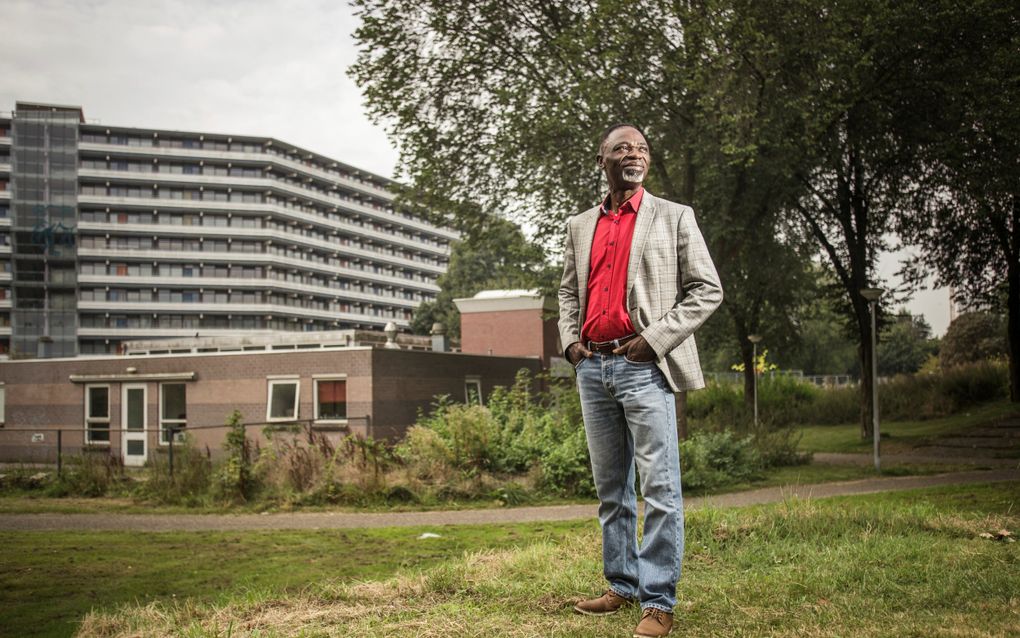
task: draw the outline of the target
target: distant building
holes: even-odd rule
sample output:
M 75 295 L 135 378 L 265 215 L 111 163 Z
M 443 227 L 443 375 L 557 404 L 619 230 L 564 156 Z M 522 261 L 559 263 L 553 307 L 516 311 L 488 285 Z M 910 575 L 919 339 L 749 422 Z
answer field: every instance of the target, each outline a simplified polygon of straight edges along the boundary
M 19 102 L 10 117 L 0 117 L 0 356 L 40 358 L 117 353 L 124 341 L 159 338 L 382 328 L 388 322 L 406 328 L 414 308 L 437 294 L 436 278 L 446 270 L 453 232 L 393 209 L 393 181 L 272 138 L 134 128 L 87 123 L 80 107 Z
M 267 444 L 266 426 L 294 429 L 299 442 L 306 432 L 318 433 L 337 444 L 347 435 L 384 440 L 399 439 L 440 394 L 454 401 L 486 403 L 495 385 L 510 386 L 521 368 L 537 373 L 542 367 L 539 350 L 514 356 L 493 356 L 431 350 L 432 338 L 349 330 L 285 335 L 193 338 L 127 343 L 123 355 L 0 361 L 0 461 L 56 462 L 58 446 L 64 455 L 87 453 L 119 458 L 127 465 L 141 465 L 168 451 L 171 428 L 186 433 L 194 444 L 213 455 L 222 454 L 228 415 L 238 409 L 252 443 Z

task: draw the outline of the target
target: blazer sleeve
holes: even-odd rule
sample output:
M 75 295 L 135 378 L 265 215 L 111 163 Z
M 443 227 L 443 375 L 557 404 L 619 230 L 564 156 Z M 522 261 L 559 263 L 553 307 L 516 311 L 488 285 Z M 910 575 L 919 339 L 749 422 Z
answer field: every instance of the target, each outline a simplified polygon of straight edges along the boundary
M 579 319 L 580 315 L 578 281 L 576 269 L 576 253 L 569 223 L 567 227 L 564 252 L 564 268 L 558 293 L 559 309 L 558 328 L 561 340 L 561 345 L 566 357 L 566 349 L 573 343 L 580 339 L 580 330 Z
M 646 328 L 641 333 L 660 359 L 677 347 L 697 330 L 723 301 L 723 292 L 720 280 L 704 239 L 696 222 L 692 208 L 683 206 L 677 223 L 676 238 L 678 272 L 682 293 L 678 296 L 680 300 L 666 314 Z

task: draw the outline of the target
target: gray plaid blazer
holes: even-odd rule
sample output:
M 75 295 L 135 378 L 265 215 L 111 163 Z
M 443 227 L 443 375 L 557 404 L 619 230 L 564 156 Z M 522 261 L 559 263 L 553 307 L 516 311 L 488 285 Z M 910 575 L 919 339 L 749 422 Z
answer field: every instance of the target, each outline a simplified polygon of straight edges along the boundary
M 721 303 L 723 294 L 718 275 L 690 207 L 655 197 L 646 191 L 636 218 L 627 275 L 626 294 L 628 313 L 635 328 L 648 342 L 658 355 L 657 364 L 675 392 L 702 388 L 704 384 L 694 333 Z M 559 333 L 564 350 L 581 339 L 580 332 L 585 320 L 591 247 L 601 208 L 597 206 L 568 219 L 565 246 L 565 264 L 559 292 Z

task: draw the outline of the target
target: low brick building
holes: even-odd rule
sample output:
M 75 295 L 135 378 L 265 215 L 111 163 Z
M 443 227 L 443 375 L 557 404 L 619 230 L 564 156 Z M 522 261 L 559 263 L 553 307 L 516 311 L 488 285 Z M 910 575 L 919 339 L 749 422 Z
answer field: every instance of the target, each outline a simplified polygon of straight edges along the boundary
M 331 338 L 328 333 L 310 333 L 281 345 L 278 338 L 264 342 L 210 342 L 141 344 L 127 355 L 57 359 L 0 361 L 0 461 L 52 462 L 56 456 L 58 429 L 63 453 L 73 454 L 87 448 L 119 457 L 127 464 L 141 464 L 168 444 L 170 427 L 189 432 L 193 442 L 215 454 L 221 451 L 226 430 L 221 427 L 233 410 L 240 410 L 244 422 L 254 424 L 300 424 L 338 439 L 347 434 L 390 440 L 399 438 L 436 396 L 446 394 L 459 401 L 486 401 L 494 386 L 511 384 L 521 367 L 537 373 L 542 367 L 537 351 L 531 356 L 498 356 L 426 350 L 406 338 L 365 346 L 365 339 Z M 252 428 L 252 437 L 262 436 L 260 428 Z
M 557 325 L 557 302 L 553 299 L 542 295 L 536 290 L 491 290 L 480 292 L 473 297 L 454 300 L 461 315 L 461 351 L 467 353 L 507 356 L 541 356 L 543 368 L 552 369 L 565 365 Z

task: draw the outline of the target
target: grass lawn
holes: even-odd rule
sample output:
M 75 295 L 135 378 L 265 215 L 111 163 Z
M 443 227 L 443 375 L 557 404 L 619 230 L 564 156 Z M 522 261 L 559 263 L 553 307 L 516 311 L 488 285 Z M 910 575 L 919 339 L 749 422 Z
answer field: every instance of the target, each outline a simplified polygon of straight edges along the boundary
M 809 501 L 793 500 L 775 505 L 691 511 L 687 525 L 687 548 L 677 610 L 678 636 L 742 636 L 923 637 L 1015 636 L 1020 622 L 1020 544 L 982 538 L 981 534 L 1020 529 L 1020 481 Z M 570 612 L 573 601 L 602 589 L 599 535 L 593 524 L 547 527 L 543 535 L 501 550 L 463 544 L 467 552 L 421 570 L 403 568 L 393 577 L 359 583 L 341 574 L 325 574 L 303 590 L 230 589 L 210 597 L 163 599 L 90 615 L 83 623 L 81 637 L 174 636 L 344 637 L 351 636 L 440 637 L 629 636 L 640 614 L 635 608 L 604 618 L 581 617 Z M 66 591 L 56 576 L 45 588 Z M 32 551 L 42 551 L 46 537 L 41 535 Z
M 34 636 L 70 636 L 79 620 L 92 609 L 108 609 L 135 602 L 197 600 L 223 604 L 252 596 L 281 595 L 324 582 L 346 583 L 390 577 L 395 571 L 419 569 L 470 552 L 527 545 L 582 532 L 596 525 L 592 522 L 500 526 L 451 526 L 443 528 L 394 528 L 355 530 L 221 533 L 0 532 L 0 637 L 22 638 Z M 441 534 L 441 538 L 417 539 L 425 531 Z
M 889 454 L 909 451 L 915 445 L 938 436 L 964 432 L 969 429 L 1000 420 L 1020 412 L 1015 404 L 1003 400 L 982 405 L 961 413 L 947 417 L 929 420 L 880 422 L 883 450 Z M 866 453 L 872 450 L 872 441 L 862 441 L 860 435 L 860 425 L 855 423 L 835 426 L 806 426 L 797 429 L 803 434 L 798 448 L 805 452 L 829 452 Z

